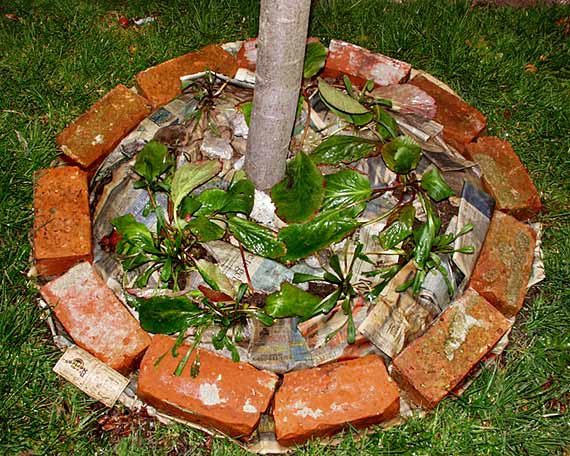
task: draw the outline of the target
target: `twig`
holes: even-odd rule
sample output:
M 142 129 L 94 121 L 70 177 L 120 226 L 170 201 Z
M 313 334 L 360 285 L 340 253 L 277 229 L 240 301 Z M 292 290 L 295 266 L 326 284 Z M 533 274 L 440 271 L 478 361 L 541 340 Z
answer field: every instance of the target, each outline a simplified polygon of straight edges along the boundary
M 251 293 L 254 293 L 254 290 L 248 268 L 243 247 L 240 241 L 239 246 L 240 252 L 245 272 L 248 285 L 249 288 Z

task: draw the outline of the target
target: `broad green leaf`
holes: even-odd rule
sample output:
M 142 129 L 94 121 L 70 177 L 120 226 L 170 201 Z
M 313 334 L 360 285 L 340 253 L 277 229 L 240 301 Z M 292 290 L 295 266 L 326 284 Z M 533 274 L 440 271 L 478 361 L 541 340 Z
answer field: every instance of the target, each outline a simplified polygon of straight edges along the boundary
M 348 208 L 340 214 L 346 217 L 357 217 L 366 208 L 367 198 L 371 196 L 372 192 L 368 179 L 358 172 L 351 170 L 343 170 L 337 173 L 325 176 L 326 187 L 325 188 L 325 195 L 321 210 L 324 211 L 342 208 Z
M 311 42 L 306 45 L 304 65 L 303 72 L 303 77 L 307 79 L 314 76 L 324 67 L 327 56 L 327 49 L 322 43 L 318 42 Z
M 341 135 L 334 135 L 324 140 L 310 155 L 311 160 L 317 164 L 321 164 L 336 165 L 340 163 L 350 163 L 369 156 L 373 155 L 379 143 L 369 139 L 355 136 Z
M 304 319 L 309 318 L 318 312 L 319 306 L 321 300 L 319 297 L 305 291 L 286 282 L 281 285 L 281 290 L 266 297 L 266 304 L 264 308 L 265 312 L 272 317 L 276 318 L 297 317 Z
M 366 114 L 370 111 L 353 98 L 334 88 L 327 83 L 320 77 L 318 80 L 319 95 L 330 105 L 340 111 L 350 114 Z
M 197 325 L 203 322 L 204 318 L 202 309 L 187 298 L 183 297 L 177 297 L 158 296 L 148 299 L 137 299 L 140 323 L 142 328 L 146 331 L 156 334 L 171 334 L 185 329 L 191 325 Z
M 193 218 L 187 223 L 186 227 L 197 237 L 199 241 L 203 242 L 207 242 L 220 239 L 224 236 L 226 230 L 215 223 L 211 221 L 206 217 L 202 216 L 198 216 Z
M 180 205 L 179 212 L 180 216 L 184 218 L 189 215 L 193 215 L 201 206 L 201 203 L 191 196 L 186 196 L 182 201 Z
M 171 161 L 168 158 L 168 148 L 163 144 L 155 140 L 148 142 L 138 154 L 134 167 L 135 172 L 150 182 L 154 181 L 157 178 L 171 165 Z
M 361 224 L 352 218 L 337 217 L 331 217 L 329 213 L 324 213 L 309 222 L 302 224 L 296 224 L 290 225 L 280 230 L 278 237 L 287 246 L 287 254 L 281 258 L 285 261 L 294 261 L 305 257 L 332 243 L 338 242 L 358 227 Z
M 377 131 L 384 141 L 386 140 L 398 137 L 398 126 L 395 120 L 388 112 L 377 105 L 374 105 L 374 111 L 377 122 Z
M 151 231 L 142 223 L 137 221 L 132 214 L 128 214 L 115 218 L 111 223 L 122 236 L 121 240 L 117 243 L 116 252 L 120 255 L 130 255 L 142 252 L 151 253 L 155 254 L 160 252 L 155 247 Z
M 410 203 L 401 209 L 397 220 L 396 220 L 383 230 L 379 237 L 380 243 L 384 249 L 388 250 L 392 248 L 412 234 L 413 230 L 413 224 L 415 216 L 415 208 Z
M 407 136 L 400 136 L 384 146 L 382 149 L 382 157 L 388 168 L 393 171 L 399 174 L 407 174 L 416 168 L 421 157 L 421 148 L 413 139 Z
M 369 123 L 373 120 L 374 116 L 372 112 L 368 112 L 364 114 L 349 114 L 338 110 L 321 98 L 321 100 L 326 107 L 332 112 L 340 118 L 347 122 L 359 127 L 363 126 Z
M 201 206 L 195 213 L 196 216 L 209 216 L 215 213 L 220 212 L 227 202 L 227 193 L 223 190 L 215 188 L 213 189 L 209 189 L 204 191 L 197 196 L 196 199 L 201 205 Z
M 213 289 L 217 291 L 221 291 L 230 296 L 234 297 L 236 294 L 235 284 L 223 273 L 219 266 L 204 259 L 200 259 L 196 261 L 196 266 L 200 274 L 206 283 Z
M 286 251 L 284 243 L 269 229 L 254 222 L 239 217 L 231 216 L 227 220 L 229 229 L 235 238 L 249 251 L 257 255 L 269 258 L 275 259 L 283 256 Z
M 438 202 L 455 195 L 455 193 L 446 182 L 440 172 L 439 169 L 434 167 L 424 173 L 421 180 L 421 186 L 434 201 Z
M 191 193 L 194 189 L 203 184 L 218 174 L 222 168 L 222 163 L 217 160 L 209 160 L 199 162 L 185 163 L 175 172 L 171 186 L 171 197 L 176 211 L 184 197 Z
M 254 203 L 254 196 L 255 188 L 253 183 L 247 179 L 241 179 L 232 184 L 227 191 L 227 199 L 226 203 L 222 209 L 221 213 L 240 213 L 248 215 L 251 213 Z
M 288 223 L 298 223 L 309 219 L 317 212 L 323 200 L 324 194 L 324 179 L 316 166 L 310 158 L 304 152 L 299 152 L 296 156 L 287 163 L 286 173 L 284 179 L 276 184 L 271 191 L 271 197 L 276 207 L 276 213 L 280 218 Z

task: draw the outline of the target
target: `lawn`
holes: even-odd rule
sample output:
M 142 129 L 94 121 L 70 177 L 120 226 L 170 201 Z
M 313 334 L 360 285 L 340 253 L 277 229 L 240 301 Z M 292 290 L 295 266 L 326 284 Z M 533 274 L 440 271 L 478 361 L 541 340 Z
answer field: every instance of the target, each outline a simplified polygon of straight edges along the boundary
M 413 419 L 386 432 L 378 428 L 360 440 L 355 433 L 347 432 L 337 449 L 310 442 L 295 454 L 532 455 L 570 454 L 570 168 L 570 7 L 523 9 L 478 7 L 471 10 L 466 2 L 407 1 L 401 4 L 377 0 L 314 0 L 310 33 L 326 42 L 336 37 L 403 60 L 440 78 L 488 117 L 488 133 L 509 140 L 528 168 L 544 201 L 544 212 L 536 219 L 545 225 L 544 256 L 547 279 L 531 292 L 516 324 L 510 346 L 498 363 L 484 372 L 461 398 L 448 398 L 423 419 Z M 238 40 L 256 35 L 259 3 L 255 0 L 125 1 L 54 0 L 50 1 L 13 0 L 0 6 L 0 152 L 0 260 L 2 264 L 0 310 L 0 453 L 12 455 L 58 454 L 179 455 L 184 454 L 246 454 L 233 444 L 181 427 L 166 427 L 144 421 L 127 436 L 103 431 L 100 422 L 109 412 L 50 371 L 60 354 L 52 343 L 35 301 L 38 294 L 26 274 L 30 264 L 29 232 L 32 220 L 32 177 L 34 170 L 48 166 L 56 156 L 55 135 L 117 83 L 133 86 L 134 75 L 142 69 L 208 44 Z M 139 28 L 120 28 L 118 15 L 133 17 L 159 14 L 158 22 Z M 113 420 L 107 416 L 107 422 L 121 423 L 120 409 Z

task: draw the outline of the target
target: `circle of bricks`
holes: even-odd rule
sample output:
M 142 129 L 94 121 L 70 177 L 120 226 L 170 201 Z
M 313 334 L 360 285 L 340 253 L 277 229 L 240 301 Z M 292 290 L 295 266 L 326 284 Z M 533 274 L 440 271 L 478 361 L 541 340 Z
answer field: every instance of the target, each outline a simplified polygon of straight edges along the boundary
M 447 86 L 428 74 L 412 69 L 410 65 L 342 41 L 332 40 L 323 75 L 335 78 L 343 74 L 359 84 L 388 68 L 388 81 L 375 80 L 382 85 L 406 82 L 411 75 L 411 83 L 433 97 L 438 107 L 435 120 L 443 125 L 443 138 L 463 155 L 481 167 L 484 189 L 493 196 L 496 204 L 486 237 L 466 290 L 443 311 L 422 335 L 407 345 L 392 361 L 389 372 L 411 401 L 426 409 L 432 408 L 461 382 L 510 329 L 522 305 L 532 267 L 536 240 L 535 232 L 525 222 L 541 209 L 540 199 L 526 170 L 509 144 L 497 138 L 482 136 L 486 125 L 485 116 L 462 100 Z M 91 241 L 85 234 L 85 219 L 90 220 L 84 209 L 87 196 L 87 177 L 121 141 L 131 131 L 152 111 L 171 101 L 180 93 L 179 77 L 209 69 L 233 76 L 239 67 L 255 71 L 256 40 L 244 41 L 235 56 L 222 48 L 231 48 L 232 43 L 220 46 L 211 45 L 152 67 L 135 75 L 140 96 L 119 84 L 58 136 L 57 143 L 65 155 L 80 167 L 59 168 L 38 171 L 35 184 L 34 258 L 40 276 L 61 275 L 78 261 L 92 261 Z M 278 443 L 286 445 L 301 443 L 315 435 L 328 435 L 341 429 L 346 422 L 333 423 L 316 432 L 317 427 L 302 427 L 309 417 L 316 421 L 324 414 L 314 393 L 325 386 L 322 379 L 333 373 L 348 383 L 355 382 L 388 391 L 392 381 L 384 366 L 377 367 L 379 357 L 373 356 L 285 374 L 283 385 L 275 392 L 273 413 L 276 422 Z M 394 418 L 400 412 L 397 387 L 395 394 L 388 392 L 381 405 L 374 403 L 368 419 L 352 420 L 351 425 L 366 425 Z M 61 232 L 68 232 L 69 222 L 83 231 L 77 244 L 60 246 Z M 74 215 L 72 219 L 57 220 L 50 230 L 46 228 L 51 205 L 63 205 L 63 212 Z M 166 406 L 156 394 L 146 389 L 143 395 L 147 402 L 176 416 L 180 416 L 174 408 Z M 42 296 L 50 303 L 60 298 L 57 293 L 61 277 L 42 287 Z M 266 409 L 274 393 L 276 378 L 270 376 L 262 380 L 271 385 L 270 393 L 259 405 Z M 106 353 L 93 353 L 119 371 L 128 366 L 105 359 Z M 240 428 L 237 435 L 249 435 L 259 419 L 257 414 L 251 425 Z M 235 436 L 235 429 L 215 421 L 213 427 Z M 192 413 L 181 415 L 200 425 L 212 426 L 213 422 L 200 418 L 192 420 Z M 299 388 L 309 379 L 311 384 L 300 401 Z M 219 392 L 208 389 L 208 399 L 213 402 Z M 57 311 L 53 311 L 65 327 L 65 315 Z M 353 400 L 366 407 L 365 401 L 355 396 Z M 376 385 L 370 378 L 376 377 L 381 377 Z M 79 210 L 73 204 L 80 199 Z M 301 410 L 295 403 L 303 402 Z

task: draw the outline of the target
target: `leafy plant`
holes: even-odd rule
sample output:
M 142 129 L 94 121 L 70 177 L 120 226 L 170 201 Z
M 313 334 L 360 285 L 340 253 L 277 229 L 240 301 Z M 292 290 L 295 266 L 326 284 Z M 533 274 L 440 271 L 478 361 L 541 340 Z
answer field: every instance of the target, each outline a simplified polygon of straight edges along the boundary
M 209 329 L 216 331 L 211 342 L 218 351 L 224 348 L 230 350 L 233 361 L 239 361 L 240 357 L 236 346 L 243 338 L 242 334 L 248 318 L 255 318 L 268 327 L 273 324 L 273 318 L 256 306 L 247 301 L 251 293 L 246 283 L 234 284 L 224 275 L 215 264 L 202 260 L 196 260 L 196 266 L 208 286 L 199 286 L 199 290 L 188 296 L 171 297 L 165 296 L 158 296 L 147 299 L 137 298 L 135 302 L 138 309 L 141 326 L 147 331 L 157 334 L 179 334 L 171 351 L 173 357 L 178 357 L 178 349 L 185 339 L 189 328 L 193 329 L 194 342 L 179 362 L 174 374 L 180 376 L 196 348 L 200 343 L 205 332 Z M 197 352 L 190 370 L 192 377 L 198 376 L 200 366 L 199 352 Z

